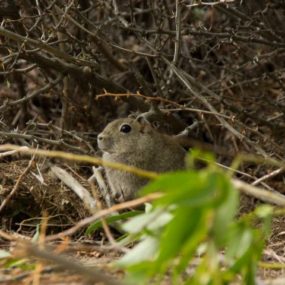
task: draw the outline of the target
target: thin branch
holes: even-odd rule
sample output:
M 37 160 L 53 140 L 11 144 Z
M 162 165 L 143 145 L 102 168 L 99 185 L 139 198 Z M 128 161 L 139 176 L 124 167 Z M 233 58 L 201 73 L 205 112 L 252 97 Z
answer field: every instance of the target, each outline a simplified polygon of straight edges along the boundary
M 221 0 L 219 1 L 210 2 L 196 1 L 199 3 L 195 3 L 186 5 L 186 7 L 193 8 L 191 7 L 204 6 L 215 6 L 221 4 L 225 4 L 232 3 L 236 0 Z
M 41 88 L 22 98 L 14 101 L 6 102 L 1 106 L 0 107 L 0 111 L 4 110 L 5 109 L 10 106 L 13 106 L 21 104 L 28 101 L 42 93 L 43 93 L 54 87 L 56 85 L 63 79 L 64 75 L 62 74 L 60 74 L 56 79 L 48 83 L 48 84 Z
M 181 40 L 181 0 L 176 0 L 176 9 L 175 18 L 176 32 L 175 41 L 174 54 L 172 62 L 175 66 L 177 63 L 180 52 Z
M 117 285 L 124 284 L 117 280 L 119 279 L 114 279 L 110 276 L 106 274 L 102 273 L 102 271 L 98 269 L 93 266 L 92 268 L 84 266 L 84 265 L 79 263 L 78 260 L 74 261 L 69 258 L 71 257 L 65 257 L 65 256 L 54 253 L 47 249 L 40 249 L 37 245 L 30 243 L 26 242 L 21 244 L 22 246 L 21 251 L 21 255 L 27 256 L 31 256 L 46 260 L 58 265 L 62 268 L 79 274 L 89 280 L 92 280 L 92 282 L 97 283 L 109 285 Z
M 191 94 L 202 102 L 211 112 L 218 113 L 218 112 L 210 103 L 207 99 L 196 92 L 193 89 L 191 85 L 188 80 L 187 80 L 183 74 L 183 72 L 181 71 L 165 58 L 163 56 L 163 59 L 169 66 L 171 68 L 178 78 L 186 87 L 191 93 Z M 216 116 L 216 117 L 221 124 L 226 128 L 233 134 L 238 138 L 240 139 L 240 140 L 244 138 L 244 135 L 243 135 L 233 128 L 229 123 L 219 116 Z
M 95 39 L 95 43 L 98 47 L 102 53 L 109 61 L 112 64 L 116 67 L 121 71 L 126 71 L 126 66 L 118 61 L 118 60 L 114 58 L 111 52 L 108 48 L 108 46 L 106 42 L 102 39 L 98 37 L 98 36 L 87 29 L 79 23 L 73 18 L 70 15 L 66 14 L 65 16 L 68 20 Z M 63 13 L 63 11 L 57 6 L 55 6 L 57 10 L 59 13 Z
M 259 38 L 255 38 L 248 36 L 242 36 L 235 34 L 227 32 L 211 32 L 200 30 L 193 30 L 190 28 L 185 28 L 181 30 L 181 35 L 185 35 L 204 36 L 208 38 L 210 37 L 215 38 L 227 39 L 230 41 L 242 42 L 249 43 L 256 43 L 274 47 L 279 48 L 284 48 L 285 44 L 281 42 L 274 41 L 270 41 L 263 39 Z M 146 30 L 134 27 L 127 27 L 129 28 L 122 27 L 123 29 L 135 32 L 140 33 L 143 35 L 147 35 L 158 34 L 158 35 L 163 34 L 174 36 L 176 35 L 176 31 L 174 30 L 156 29 L 152 29 Z
M 75 58 L 63 52 L 58 49 L 54 48 L 49 45 L 37 40 L 22 36 L 16 33 L 10 31 L 4 28 L 0 27 L 0 35 L 21 43 L 27 43 L 35 47 L 37 47 L 48 52 L 49 53 L 57 57 L 58 58 L 63 59 L 69 62 L 76 64 L 91 66 L 95 66 L 94 65 L 91 61 L 87 61 L 80 59 Z
M 157 173 L 150 171 L 145 170 L 135 167 L 124 164 L 112 162 L 110 161 L 106 161 L 100 158 L 93 156 L 83 155 L 79 155 L 61 151 L 51 151 L 39 149 L 32 148 L 28 148 L 28 147 L 24 149 L 20 146 L 8 144 L 4 145 L 0 145 L 0 151 L 17 150 L 22 153 L 44 157 L 48 157 L 59 158 L 72 161 L 84 162 L 97 165 L 102 165 L 116 169 L 129 172 L 137 175 L 151 179 L 155 179 L 159 176 Z
M 134 208 L 148 202 L 150 202 L 159 198 L 162 197 L 162 193 L 152 193 L 143 197 L 139 198 L 129 201 L 123 203 L 117 204 L 109 208 L 104 209 L 100 211 L 94 215 L 81 220 L 75 225 L 72 227 L 60 233 L 53 235 L 47 236 L 46 239 L 47 241 L 51 241 L 64 238 L 65 236 L 69 236 L 75 233 L 82 228 L 90 224 L 115 212 L 126 209 Z
M 94 71 L 90 69 L 85 69 L 75 64 L 65 62 L 59 59 L 53 58 L 48 57 L 42 54 L 37 53 L 29 54 L 23 53 L 25 54 L 21 54 L 21 58 L 37 63 L 41 67 L 45 69 L 47 68 L 51 68 L 57 71 L 64 73 L 68 72 L 69 73 L 79 80 L 81 79 L 88 80 L 97 87 L 106 89 L 111 90 L 114 92 L 126 92 L 126 89 L 109 79 L 103 77 Z
M 115 212 L 125 209 L 136 207 L 144 203 L 152 201 L 161 198 L 163 194 L 161 193 L 152 193 L 141 198 L 136 199 L 115 205 L 109 208 L 100 211 L 94 215 L 81 220 L 74 226 L 58 234 L 52 235 L 47 237 L 46 240 L 50 241 L 64 238 L 65 236 L 69 236 L 75 233 L 82 228 L 90 224 Z M 233 185 L 240 191 L 248 195 L 255 197 L 260 200 L 280 206 L 285 207 L 285 196 L 279 193 L 271 192 L 265 190 L 248 184 L 237 179 L 232 179 Z
M 270 173 L 263 176 L 253 182 L 252 185 L 256 185 L 259 184 L 265 180 L 269 179 L 283 172 L 284 172 L 285 169 L 284 168 L 280 168 L 276 170 L 271 172 Z
M 33 156 L 30 160 L 28 164 L 28 165 L 23 172 L 19 177 L 13 188 L 7 197 L 3 200 L 1 205 L 0 206 L 0 213 L 2 212 L 5 207 L 19 188 L 20 184 L 21 183 L 23 179 L 30 170 L 33 164 L 33 163 L 35 156 Z
M 96 203 L 95 199 L 91 196 L 87 189 L 82 186 L 74 177 L 65 170 L 62 168 L 55 165 L 52 165 L 50 169 L 53 174 L 59 179 L 77 195 L 83 202 L 85 206 L 89 211 L 91 214 L 95 212 L 96 207 Z
M 0 131 L 0 136 L 6 137 L 8 138 L 21 139 L 33 141 L 37 143 L 41 142 L 46 143 L 52 145 L 59 146 L 63 146 L 77 152 L 84 152 L 82 148 L 80 147 L 74 146 L 67 143 L 62 139 L 58 140 L 54 140 L 41 137 L 30 134 L 26 134 L 18 133 L 11 131 L 8 132 Z M 5 154 L 6 157 L 9 154 Z M 3 154 L 0 154 L 0 158 L 2 155 Z
M 173 105 L 174 106 L 178 108 L 170 109 L 161 109 L 170 112 L 175 112 L 184 110 L 185 111 L 207 114 L 211 115 L 218 116 L 231 120 L 232 120 L 232 117 L 216 112 L 209 111 L 201 109 L 189 108 L 182 105 L 171 100 L 162 97 L 154 96 L 156 97 L 146 96 L 144 95 L 138 92 L 139 93 L 116 93 L 106 92 L 102 94 L 98 94 L 96 97 L 97 100 L 101 98 L 108 97 L 136 97 L 142 98 L 148 101 L 156 101 Z
M 37 67 L 36 63 L 31 65 L 24 68 L 13 69 L 13 68 L 6 71 L 0 71 L 0 75 L 6 75 L 14 73 L 27 73 L 31 71 Z
M 271 192 L 254 186 L 237 179 L 232 179 L 232 182 L 235 187 L 242 192 L 246 194 L 268 203 L 274 204 L 281 207 L 285 207 L 285 196 L 281 194 L 278 192 Z

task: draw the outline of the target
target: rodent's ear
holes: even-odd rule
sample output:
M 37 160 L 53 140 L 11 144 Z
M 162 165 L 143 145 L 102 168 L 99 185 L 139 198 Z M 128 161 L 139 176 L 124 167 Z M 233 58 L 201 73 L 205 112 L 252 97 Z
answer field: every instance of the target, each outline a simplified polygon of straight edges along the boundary
M 136 121 L 140 123 L 140 124 L 144 124 L 149 123 L 147 119 L 144 117 L 146 116 L 140 115 L 136 117 L 135 120 Z
M 144 134 L 149 133 L 152 131 L 152 128 L 150 124 L 145 122 L 145 121 L 141 123 L 139 123 L 140 129 L 139 127 L 139 132 Z
M 159 129 L 161 125 L 159 121 L 153 121 L 151 124 L 151 126 L 155 129 Z
M 147 119 L 144 115 L 141 115 L 137 117 L 136 120 L 138 122 L 142 125 L 148 125 L 149 127 L 153 127 L 152 128 L 157 130 L 158 129 L 162 126 L 161 125 L 159 121 L 153 121 L 151 122 L 148 120 Z
M 152 128 L 152 125 L 147 119 L 144 115 L 145 114 L 142 114 L 138 116 L 135 120 L 139 123 L 140 127 L 140 132 L 143 133 L 150 133 Z
M 132 113 L 128 115 L 128 118 L 135 119 L 136 121 L 138 114 L 136 113 Z
M 140 124 L 140 127 L 139 132 L 143 134 L 146 133 L 147 129 L 146 127 L 148 126 L 145 124 Z

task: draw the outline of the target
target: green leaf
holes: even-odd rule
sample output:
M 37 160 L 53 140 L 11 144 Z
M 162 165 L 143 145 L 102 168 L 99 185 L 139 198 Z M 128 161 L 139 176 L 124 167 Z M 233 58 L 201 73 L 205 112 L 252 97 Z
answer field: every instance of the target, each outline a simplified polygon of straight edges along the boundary
M 136 264 L 143 261 L 148 261 L 152 260 L 157 251 L 158 247 L 158 240 L 155 238 L 151 237 L 147 236 L 149 237 L 144 237 L 140 243 L 138 244 L 130 251 L 120 259 L 117 263 L 118 265 L 123 266 Z
M 254 213 L 255 213 L 257 217 L 262 218 L 267 218 L 268 216 L 271 217 L 273 213 L 273 207 L 269 205 L 260 205 L 262 206 L 258 206 L 255 210 Z
M 105 218 L 106 222 L 110 225 L 115 223 L 116 222 L 125 220 L 136 216 L 142 213 L 141 211 L 131 211 L 127 212 L 121 213 Z M 87 235 L 91 235 L 94 234 L 95 231 L 101 228 L 102 228 L 102 223 L 100 220 L 96 222 L 89 225 L 87 229 L 86 228 L 86 233 Z
M 152 212 L 142 214 L 133 218 L 122 226 L 122 229 L 132 234 L 136 234 L 145 229 L 148 230 L 152 231 L 160 228 L 169 222 L 172 218 L 172 214 L 165 210 L 160 208 L 156 209 L 155 208 Z
M 196 233 L 199 232 L 199 226 L 201 226 L 202 213 L 199 210 L 195 211 L 189 208 L 185 207 L 180 207 L 174 212 L 174 216 L 173 218 L 166 227 L 162 235 L 160 240 L 160 244 L 159 255 L 156 261 L 156 266 L 153 267 L 154 271 L 160 271 L 162 272 L 168 268 L 166 268 L 170 260 L 180 255 L 185 245 L 191 239 L 197 241 L 196 243 L 192 244 L 192 249 L 198 246 L 198 241 L 194 237 L 196 237 Z M 187 251 L 190 253 L 190 250 Z
M 265 237 L 268 233 L 272 214 L 272 208 L 268 207 L 257 208 L 253 214 L 240 219 L 236 218 L 239 200 L 239 193 L 233 186 L 227 174 L 217 169 L 212 163 L 208 168 L 199 171 L 191 170 L 164 174 L 143 189 L 144 193 L 158 191 L 164 193 L 161 197 L 153 202 L 147 213 L 135 217 L 128 221 L 123 227 L 129 234 L 129 238 L 142 239 L 123 259 L 122 263 L 126 266 L 134 284 L 146 284 L 153 281 L 159 284 L 167 272 L 172 279 L 172 284 L 200 284 L 212 285 L 229 284 L 236 281 L 238 277 L 242 278 L 244 284 L 253 284 L 256 273 L 257 263 L 261 255 Z M 203 245 L 203 251 L 192 277 L 184 281 L 181 274 L 197 261 L 197 254 Z M 258 229 L 252 226 L 257 218 L 261 225 Z M 220 253 L 224 252 L 222 259 Z
M 200 172 L 194 171 L 180 171 L 182 172 L 170 173 L 161 175 L 158 179 L 146 186 L 143 190 L 144 193 L 154 192 L 156 191 L 163 192 L 168 195 L 163 196 L 154 202 L 154 204 L 168 205 L 173 204 L 184 206 L 195 207 L 200 207 L 207 204 L 208 205 L 218 201 L 216 196 L 217 184 L 217 180 L 221 174 L 217 173 L 211 173 L 204 171 Z
M 233 260 L 237 258 L 239 258 L 245 254 L 246 252 L 251 246 L 253 239 L 253 234 L 251 229 L 247 228 L 246 224 L 242 223 L 242 224 L 233 225 L 232 227 L 227 230 L 229 231 L 227 234 L 228 237 L 227 242 L 227 248 L 226 255 L 229 260 Z
M 19 268 L 23 270 L 31 270 L 35 268 L 35 265 L 30 263 L 25 259 L 17 259 L 11 258 L 13 259 L 8 259 L 4 266 L 6 268 Z
M 191 150 L 187 156 L 186 157 L 186 167 L 190 169 L 195 168 L 195 161 L 201 161 L 205 162 L 210 165 L 214 163 L 215 159 L 214 153 L 202 151 L 199 149 L 191 149 Z
M 36 226 L 36 231 L 33 237 L 32 238 L 32 242 L 34 242 L 38 241 L 40 234 L 40 226 L 38 223 Z
M 200 252 L 203 244 L 204 250 L 207 249 L 207 244 L 203 243 L 207 238 L 207 234 L 208 230 L 207 223 L 209 220 L 210 212 L 201 211 L 199 219 L 199 223 L 194 228 L 194 226 L 191 234 L 185 243 L 182 249 L 179 262 L 176 269 L 176 274 L 180 274 L 189 265 L 189 261 L 192 257 L 194 254 L 199 252 L 200 249 Z M 193 219 L 194 221 L 197 217 L 197 213 L 196 211 L 195 219 Z
M 236 214 L 238 208 L 239 196 L 237 190 L 232 187 L 232 185 L 226 176 L 220 177 L 219 186 L 220 194 L 223 198 L 223 201 L 220 206 L 216 208 L 215 215 L 213 225 L 213 230 L 215 242 L 216 242 L 218 246 L 223 246 L 227 237 L 227 233 L 229 229 L 228 229 L 233 221 Z

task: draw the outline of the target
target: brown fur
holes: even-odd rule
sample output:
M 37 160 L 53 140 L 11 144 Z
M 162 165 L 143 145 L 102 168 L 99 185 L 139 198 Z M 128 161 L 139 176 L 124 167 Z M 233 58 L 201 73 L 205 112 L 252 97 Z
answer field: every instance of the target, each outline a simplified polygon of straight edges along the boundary
M 160 172 L 164 172 L 176 170 L 184 168 L 185 151 L 172 137 L 159 133 L 149 125 L 140 123 L 137 120 L 130 118 L 116 120 L 107 125 L 103 132 L 98 135 L 98 146 L 103 152 L 103 159 L 109 161 L 122 163 L 151 171 Z M 127 172 L 113 169 L 105 167 L 107 179 L 113 195 L 120 201 L 124 201 L 134 198 L 138 190 L 149 181 L 146 179 Z M 125 124 L 131 126 L 131 132 L 125 133 L 120 131 L 121 126 Z

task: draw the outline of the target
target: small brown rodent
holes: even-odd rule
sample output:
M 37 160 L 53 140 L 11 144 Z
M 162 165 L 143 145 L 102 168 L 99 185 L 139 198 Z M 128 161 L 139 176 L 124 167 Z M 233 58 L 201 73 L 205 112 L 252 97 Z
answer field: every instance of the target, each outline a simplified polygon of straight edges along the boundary
M 144 124 L 135 119 L 129 118 L 118 119 L 108 124 L 102 132 L 98 136 L 98 146 L 103 152 L 103 159 L 108 161 L 117 162 L 156 172 L 164 172 L 176 170 L 184 168 L 184 162 L 186 151 L 171 137 L 158 132 L 148 124 Z M 117 201 L 125 201 L 134 198 L 138 190 L 149 181 L 146 179 L 127 172 L 105 167 L 107 179 L 113 195 Z

